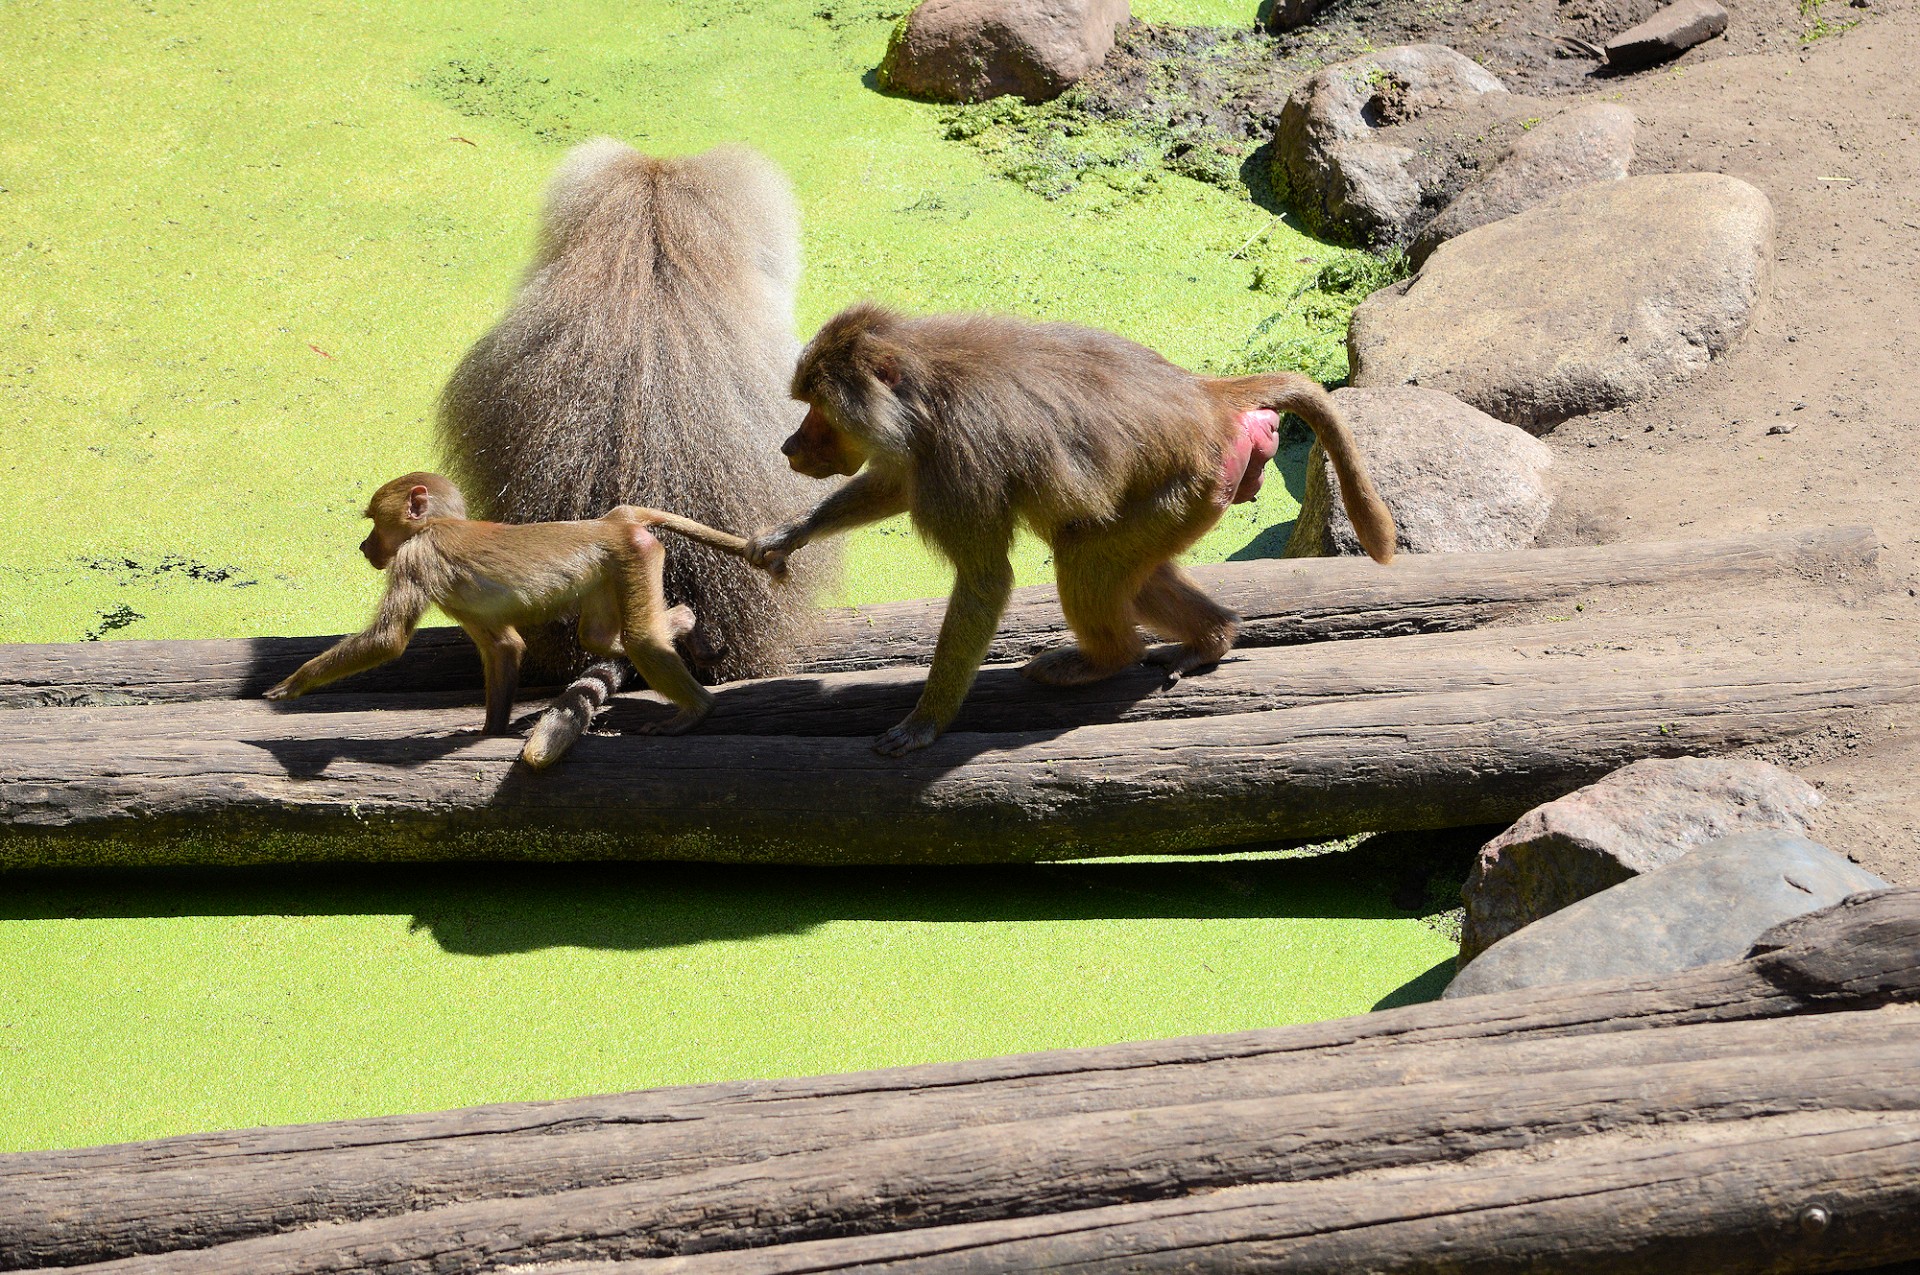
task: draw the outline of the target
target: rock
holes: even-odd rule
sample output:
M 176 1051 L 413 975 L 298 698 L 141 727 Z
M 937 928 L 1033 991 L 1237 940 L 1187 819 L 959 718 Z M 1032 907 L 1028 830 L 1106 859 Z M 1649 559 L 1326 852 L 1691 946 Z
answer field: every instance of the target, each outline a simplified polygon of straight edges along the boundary
M 1130 18 L 1128 0 L 924 0 L 895 31 L 878 73 L 886 89 L 933 100 L 971 102 L 1011 93 L 1031 103 L 1055 98 L 1099 65 Z
M 1470 962 L 1496 941 L 1574 903 L 1631 878 L 1682 858 L 1697 846 L 1732 834 L 1760 830 L 1807 831 L 1807 818 L 1821 797 L 1810 785 L 1782 769 L 1763 762 L 1714 758 L 1685 757 L 1637 761 L 1582 789 L 1530 811 L 1482 848 L 1462 893 L 1466 906 L 1460 964 Z
M 1747 832 L 1699 847 L 1684 858 L 1582 900 L 1495 944 L 1457 976 L 1442 995 L 1449 998 L 1597 978 L 1652 977 L 1743 956 L 1772 927 L 1860 892 L 1886 888 L 1887 883 L 1825 847 L 1790 832 Z
M 1618 408 L 1689 376 L 1726 351 L 1745 330 L 1770 276 L 1774 221 L 1767 197 L 1743 181 L 1715 173 L 1647 175 L 1591 184 L 1504 219 L 1478 227 L 1438 246 L 1415 277 L 1374 294 L 1357 309 L 1348 334 L 1352 385 L 1418 384 L 1445 391 L 1500 419 L 1540 434 L 1575 415 Z
M 1553 453 L 1544 443 L 1441 392 L 1415 387 L 1341 388 L 1332 395 L 1355 436 L 1374 483 L 1395 518 L 1398 550 L 1405 553 L 1476 552 L 1527 547 L 1546 520 L 1554 504 L 1549 474 Z M 1331 465 L 1317 442 L 1309 452 L 1304 500 L 1285 557 L 1364 554 L 1338 495 Z
M 1439 244 L 1477 227 L 1506 217 L 1590 182 L 1625 178 L 1633 155 L 1636 120 L 1630 108 L 1617 104 L 1595 102 L 1546 119 L 1528 131 L 1480 179 L 1462 191 L 1417 236 L 1408 254 L 1417 268 Z
M 1266 12 L 1264 25 L 1268 31 L 1277 34 L 1289 32 L 1308 24 L 1331 0 L 1272 0 Z
M 1300 217 L 1317 233 L 1377 247 L 1403 241 L 1439 202 L 1449 173 L 1448 156 L 1401 139 L 1382 139 L 1380 131 L 1438 111 L 1453 110 L 1482 97 L 1507 94 L 1502 82 L 1475 63 L 1444 45 L 1424 44 L 1391 48 L 1321 69 L 1297 87 L 1284 106 L 1274 139 L 1274 178 Z
M 1608 68 L 1618 71 L 1632 71 L 1672 59 L 1687 49 L 1725 32 L 1729 22 L 1728 12 L 1713 0 L 1680 0 L 1654 13 L 1651 17 L 1608 40 L 1604 46 Z

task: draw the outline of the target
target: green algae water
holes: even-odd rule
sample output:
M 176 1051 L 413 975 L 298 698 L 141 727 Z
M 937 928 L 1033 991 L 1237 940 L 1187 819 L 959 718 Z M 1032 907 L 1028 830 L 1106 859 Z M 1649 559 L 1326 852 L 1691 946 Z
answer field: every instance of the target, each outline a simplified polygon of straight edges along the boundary
M 1345 254 L 1299 236 L 1243 195 L 1166 172 L 1036 196 L 942 133 L 940 108 L 875 93 L 866 81 L 905 2 L 646 0 L 636 3 L 9 3 L 0 35 L 0 384 L 0 642 L 325 633 L 359 626 L 381 584 L 353 553 L 366 494 L 391 474 L 433 465 L 432 406 L 446 372 L 502 309 L 529 252 L 540 189 L 565 146 L 603 132 L 665 154 L 745 139 L 792 174 L 804 216 L 803 332 L 852 298 L 873 297 L 916 310 L 986 307 L 1113 328 L 1193 367 L 1223 366 L 1258 341 L 1337 345 L 1338 325 L 1292 317 L 1285 301 Z M 0 876 L 0 1149 L 76 1145 L 256 1123 L 333 1118 L 721 1078 L 805 1073 L 1265 1025 L 1364 1011 L 1449 958 L 1452 948 L 1350 866 L 1279 859 L 938 871 L 802 872 L 662 866 Z M 842 602 L 942 594 L 949 574 L 897 523 L 852 538 Z M 1255 504 L 1237 507 L 1193 556 L 1203 561 L 1273 553 L 1297 507 L 1300 448 Z M 1134 12 L 1157 22 L 1241 23 L 1238 2 L 1153 0 Z M 1017 562 L 1021 584 L 1048 578 L 1044 547 L 1026 543 Z

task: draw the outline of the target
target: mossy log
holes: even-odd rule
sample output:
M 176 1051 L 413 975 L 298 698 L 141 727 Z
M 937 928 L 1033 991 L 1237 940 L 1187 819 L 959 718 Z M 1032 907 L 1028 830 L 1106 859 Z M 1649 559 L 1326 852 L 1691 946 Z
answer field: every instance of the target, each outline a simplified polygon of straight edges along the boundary
M 1481 554 L 1403 557 L 1389 569 L 1356 559 L 1260 560 L 1196 568 L 1195 574 L 1214 596 L 1244 616 L 1243 647 L 1470 629 L 1539 604 L 1594 591 L 1649 586 L 1673 590 L 1700 590 L 1785 575 L 1844 576 L 1872 564 L 1879 537 L 1868 527 L 1767 532 L 1743 537 Z M 0 707 L 148 703 L 254 697 L 337 638 L 277 638 L 0 645 Z M 928 662 L 937 635 L 944 599 L 830 609 L 798 672 L 840 672 Z M 423 629 L 403 659 L 321 692 L 349 694 L 468 689 L 480 686 L 479 665 L 470 641 L 456 628 Z M 1052 587 L 1016 589 L 989 659 L 1015 661 L 1064 638 L 1064 625 Z
M 111 1267 L 126 1272 L 494 1271 L 542 1261 L 572 1272 L 1379 1270 L 1792 1272 L 1841 1270 L 1920 1257 L 1920 890 L 1870 893 L 1775 929 L 1746 958 L 1656 980 L 1592 982 L 1435 1003 L 1298 1027 L 787 1081 L 741 1082 L 307 1126 L 202 1134 L 142 1144 L 0 1156 L 0 1269 Z

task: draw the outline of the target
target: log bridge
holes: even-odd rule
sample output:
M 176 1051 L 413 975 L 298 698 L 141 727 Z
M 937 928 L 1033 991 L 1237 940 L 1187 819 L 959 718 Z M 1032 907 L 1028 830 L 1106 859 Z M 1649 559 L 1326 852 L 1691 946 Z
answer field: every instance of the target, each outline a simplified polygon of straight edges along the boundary
M 1443 1001 L 1304 1026 L 786 1081 L 741 1082 L 0 1156 L 0 1270 L 216 1275 L 542 1271 L 554 1275 L 821 1275 L 828 1272 L 1003 1275 L 1025 1272 L 1559 1272 L 1720 1275 L 1883 1269 L 1920 1257 L 1920 889 L 1868 893 L 1770 930 L 1745 958 L 1650 981 L 1599 981 Z
M 650 695 L 623 696 L 559 765 L 538 774 L 516 763 L 520 739 L 479 736 L 478 663 L 458 630 L 424 631 L 404 659 L 291 705 L 268 705 L 258 693 L 332 638 L 0 646 L 0 808 L 0 867 L 483 858 L 648 858 L 807 863 L 977 863 L 1148 853 L 1504 822 L 1639 757 L 1730 751 L 1849 725 L 1920 698 L 1920 653 L 1870 624 L 1850 596 L 1871 573 L 1879 538 L 1868 528 L 1846 528 L 1695 541 L 1402 558 L 1390 568 L 1344 559 L 1250 561 L 1199 569 L 1205 587 L 1247 617 L 1243 644 L 1215 670 L 1168 687 L 1146 666 L 1091 688 L 1035 688 L 1003 662 L 986 667 L 955 727 L 932 747 L 899 760 L 874 755 L 869 739 L 904 714 L 917 695 L 943 604 L 905 603 L 831 611 L 797 676 L 721 687 L 713 715 L 695 734 L 662 740 L 625 729 L 666 709 Z M 1014 661 L 1065 637 L 1052 589 L 1018 590 L 991 659 Z

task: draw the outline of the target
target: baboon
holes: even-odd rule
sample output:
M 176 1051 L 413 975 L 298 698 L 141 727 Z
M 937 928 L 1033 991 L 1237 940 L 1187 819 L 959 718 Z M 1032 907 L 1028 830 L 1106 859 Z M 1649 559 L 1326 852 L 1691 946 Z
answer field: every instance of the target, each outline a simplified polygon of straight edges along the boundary
M 770 161 L 745 146 L 724 146 L 685 158 L 650 158 L 612 139 L 597 139 L 570 151 L 549 186 L 533 261 L 507 314 L 467 353 L 443 393 L 439 429 L 450 469 L 483 516 L 508 523 L 586 519 L 622 503 L 674 510 L 715 526 L 749 528 L 784 519 L 807 505 L 807 493 L 775 456 L 778 441 L 799 414 L 785 393 L 798 348 L 792 317 L 799 262 L 798 214 L 786 179 Z M 794 587 L 778 587 L 736 559 L 705 546 L 690 546 L 666 562 L 666 597 L 693 606 L 699 622 L 685 641 L 691 661 L 709 681 L 771 675 L 787 670 L 809 627 L 813 598 L 837 567 L 825 561 Z M 624 674 L 615 665 L 597 665 L 555 705 L 580 730 Z M 569 664 L 564 647 L 548 657 L 536 641 L 539 663 Z
M 267 700 L 284 701 L 400 656 L 429 605 L 437 605 L 465 629 L 480 651 L 485 677 L 485 734 L 506 733 L 525 646 L 519 629 L 567 614 L 577 615 L 580 643 L 598 656 L 625 655 L 654 689 L 680 707 L 680 714 L 648 731 L 675 735 L 697 723 L 710 710 L 712 694 L 695 680 L 674 649 L 674 640 L 694 627 L 694 613 L 684 605 L 668 607 L 662 588 L 664 549 L 648 528 L 661 525 L 728 553 L 741 554 L 745 541 L 674 515 L 626 505 L 595 520 L 510 525 L 467 520 L 460 489 L 439 474 L 414 472 L 388 482 L 375 492 L 364 514 L 375 524 L 360 547 L 370 564 L 388 573 L 387 586 L 374 621 L 364 632 L 343 639 L 264 693 Z M 537 732 L 522 756 L 536 767 L 550 763 L 570 740 L 540 748 Z
M 1078 644 L 1039 654 L 1022 671 L 1043 684 L 1070 685 L 1104 678 L 1143 657 L 1139 623 L 1177 644 L 1154 655 L 1174 677 L 1218 662 L 1236 639 L 1238 617 L 1209 598 L 1173 560 L 1213 526 L 1229 504 L 1251 499 L 1276 448 L 1279 413 L 1292 412 L 1307 422 L 1332 460 L 1347 510 L 1368 553 L 1383 564 L 1394 555 L 1395 528 L 1355 449 L 1352 436 L 1322 386 L 1296 372 L 1214 379 L 1190 373 L 1142 346 L 1099 330 L 984 315 L 904 316 L 866 303 L 831 318 L 801 353 L 790 390 L 809 410 L 782 448 L 795 471 L 812 477 L 853 476 L 800 520 L 752 538 L 747 559 L 777 575 L 808 541 L 903 512 L 957 570 L 923 695 L 910 715 L 875 741 L 877 751 L 895 756 L 931 744 L 956 714 L 989 648 L 1013 582 L 1008 549 L 1020 523 L 1051 544 L 1062 608 Z

